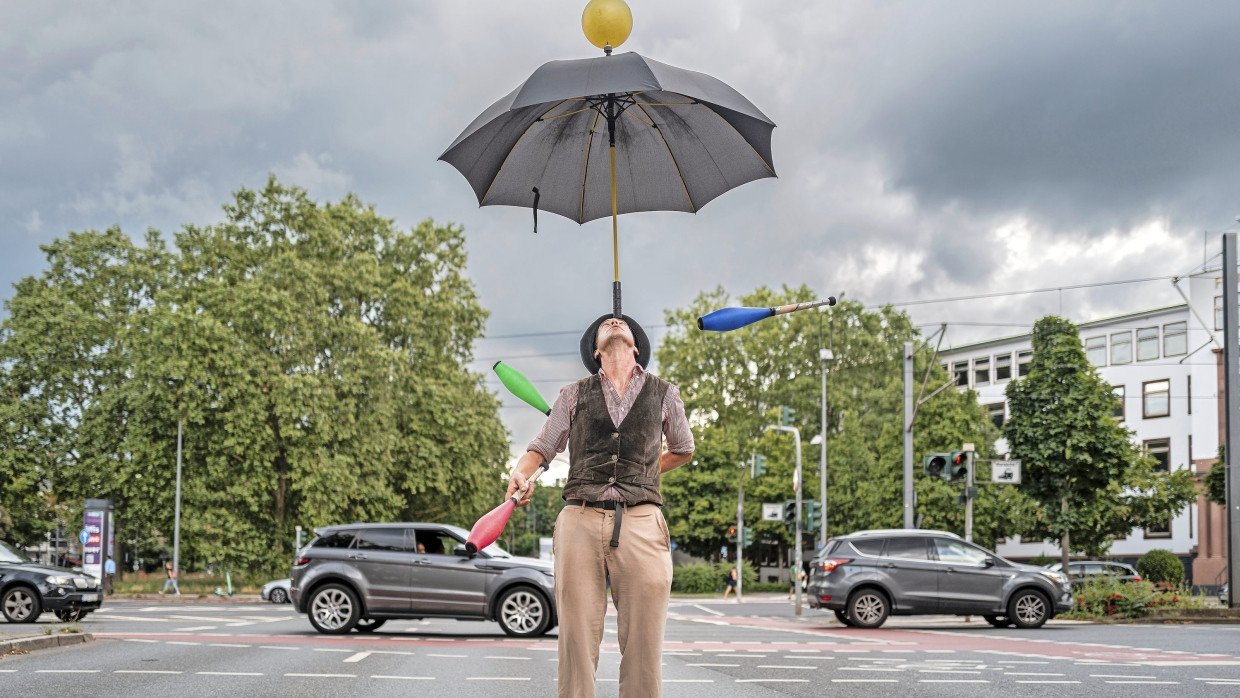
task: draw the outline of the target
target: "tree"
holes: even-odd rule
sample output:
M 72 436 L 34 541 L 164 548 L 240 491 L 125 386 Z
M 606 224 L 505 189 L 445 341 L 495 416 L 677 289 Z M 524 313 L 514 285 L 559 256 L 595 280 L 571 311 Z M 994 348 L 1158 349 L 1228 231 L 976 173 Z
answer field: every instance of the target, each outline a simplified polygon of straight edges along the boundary
M 1033 354 L 1028 376 L 1010 383 L 1006 390 L 1011 416 L 1004 426 L 1012 457 L 1022 460 L 1024 473 L 1021 491 L 1035 502 L 1033 514 L 1025 529 L 1032 536 L 1060 540 L 1064 570 L 1072 550 L 1096 556 L 1104 554 L 1114 538 L 1128 535 L 1133 529 L 1164 523 L 1195 497 L 1196 489 L 1191 472 L 1182 469 L 1169 473 L 1153 472 L 1153 459 L 1141 453 L 1128 431 L 1113 415 L 1116 400 L 1110 387 L 1086 360 L 1077 328 L 1065 319 L 1049 315 L 1036 322 L 1032 337 Z
M 1222 506 L 1226 506 L 1226 444 L 1220 444 L 1216 462 L 1207 473 L 1204 478 L 1206 496 L 1208 500 Z
M 793 499 L 794 447 L 790 434 L 763 430 L 766 425 L 779 424 L 781 406 L 791 407 L 803 440 L 803 500 L 816 499 L 819 488 L 817 447 L 808 443 L 819 430 L 821 390 L 819 348 L 831 348 L 834 356 L 827 379 L 828 496 L 825 510 L 829 533 L 902 525 L 903 437 L 903 343 L 920 340 L 908 317 L 889 308 L 868 312 L 861 304 L 845 300 L 827 312 L 809 311 L 780 316 L 726 334 L 698 331 L 695 318 L 727 305 L 768 306 L 811 300 L 817 296 L 806 287 L 776 292 L 762 287 L 732 303 L 722 288 L 700 294 L 689 307 L 666 312 L 667 332 L 657 354 L 659 375 L 680 386 L 697 444 L 693 462 L 664 476 L 663 491 L 671 534 L 681 548 L 698 556 L 712 555 L 729 542 L 726 529 L 735 522 L 737 475 L 755 451 L 768 457 L 768 471 L 761 479 L 745 481 L 745 521 L 755 528 L 755 539 L 791 543 L 792 537 L 784 523 L 760 521 L 761 503 Z M 964 441 L 974 441 L 984 456 L 998 434 L 971 394 L 947 390 L 925 404 L 917 418 L 916 452 L 957 448 Z M 955 504 L 956 490 L 946 483 L 919 477 L 915 483 L 926 524 L 963 532 L 963 508 Z M 979 541 L 991 541 L 1002 533 L 1013 510 L 1012 495 L 979 499 L 976 521 Z M 932 352 L 923 346 L 916 358 L 918 377 L 931 361 Z M 939 386 L 948 380 L 945 371 L 933 361 L 932 383 Z
M 177 426 L 184 423 L 182 549 L 186 558 L 274 570 L 288 567 L 294 528 L 362 520 L 425 520 L 467 524 L 495 503 L 508 450 L 495 396 L 483 387 L 483 377 L 466 369 L 486 317 L 466 276 L 462 231 L 428 221 L 404 232 L 352 195 L 336 203 L 316 204 L 303 191 L 271 180 L 259 191 L 240 189 L 216 226 L 186 226 L 175 235 L 175 254 L 152 231 L 144 249 L 133 246 L 120 232 L 74 234 L 48 247 L 51 271 L 20 283 L 4 327 L 0 386 L 17 426 L 10 425 L 0 460 L 0 472 L 40 480 L 44 499 L 78 507 L 85 496 L 116 501 L 122 536 L 148 548 L 171 547 Z

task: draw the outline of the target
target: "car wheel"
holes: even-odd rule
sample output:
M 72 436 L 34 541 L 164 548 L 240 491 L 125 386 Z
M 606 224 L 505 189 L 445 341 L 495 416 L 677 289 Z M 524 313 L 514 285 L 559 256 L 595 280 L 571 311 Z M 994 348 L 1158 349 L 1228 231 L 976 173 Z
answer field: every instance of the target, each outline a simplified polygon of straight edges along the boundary
M 6 620 L 11 623 L 34 623 L 42 612 L 41 602 L 37 593 L 25 586 L 16 586 L 7 591 L 0 599 L 0 608 Z
M 283 589 L 278 587 L 271 590 L 269 598 L 271 603 L 278 604 L 288 603 L 289 601 L 288 593 Z
M 862 628 L 876 628 L 881 626 L 887 618 L 890 612 L 890 606 L 887 597 L 877 589 L 867 588 L 853 593 L 850 597 L 847 606 L 847 615 L 851 620 L 854 626 Z
M 550 605 L 542 595 L 526 587 L 516 587 L 505 592 L 498 602 L 496 616 L 501 627 L 507 635 L 517 637 L 531 637 L 543 635 L 550 628 L 552 615 Z
M 853 628 L 854 624 L 845 611 L 841 610 L 834 610 L 834 614 L 837 620 L 844 625 Z
M 345 634 L 351 631 L 358 623 L 361 617 L 360 605 L 354 592 L 345 586 L 337 584 L 329 584 L 315 590 L 309 604 L 309 620 L 316 630 L 325 634 Z
M 1009 603 L 1009 612 L 1007 617 L 1019 628 L 1038 628 L 1045 624 L 1050 616 L 1050 610 L 1049 603 L 1045 595 L 1040 592 L 1026 589 L 1018 592 Z
M 383 619 L 363 618 L 356 624 L 355 629 L 359 632 L 365 633 L 374 632 L 386 623 L 387 619 Z
M 59 610 L 55 612 L 56 617 L 63 622 L 75 622 L 85 618 L 88 612 L 80 609 L 76 611 L 70 610 Z
M 1007 616 L 987 615 L 983 615 L 983 618 L 991 625 L 997 628 L 1005 628 L 1011 625 L 1012 621 Z

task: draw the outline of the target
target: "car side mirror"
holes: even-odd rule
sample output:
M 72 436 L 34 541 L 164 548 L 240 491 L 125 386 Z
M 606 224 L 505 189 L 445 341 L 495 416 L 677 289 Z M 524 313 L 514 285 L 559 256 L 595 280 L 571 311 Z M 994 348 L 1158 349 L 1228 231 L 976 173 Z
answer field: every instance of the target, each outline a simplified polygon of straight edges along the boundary
M 474 554 L 469 553 L 465 545 L 461 544 L 454 547 L 453 554 L 456 556 L 472 559 L 474 556 Z
M 995 558 L 987 556 L 983 563 L 983 567 L 988 568 L 995 566 L 997 562 Z

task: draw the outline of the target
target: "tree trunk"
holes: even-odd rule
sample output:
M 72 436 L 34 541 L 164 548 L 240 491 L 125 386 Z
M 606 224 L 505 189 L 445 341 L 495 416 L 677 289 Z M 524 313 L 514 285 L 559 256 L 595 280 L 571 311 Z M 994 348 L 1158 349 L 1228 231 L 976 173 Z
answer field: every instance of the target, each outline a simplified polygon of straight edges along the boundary
M 1069 574 L 1070 540 L 1070 534 L 1066 529 L 1061 538 L 1061 557 L 1062 571 L 1067 577 Z M 1068 508 L 1068 501 L 1067 497 L 1061 497 L 1061 512 L 1066 516 Z

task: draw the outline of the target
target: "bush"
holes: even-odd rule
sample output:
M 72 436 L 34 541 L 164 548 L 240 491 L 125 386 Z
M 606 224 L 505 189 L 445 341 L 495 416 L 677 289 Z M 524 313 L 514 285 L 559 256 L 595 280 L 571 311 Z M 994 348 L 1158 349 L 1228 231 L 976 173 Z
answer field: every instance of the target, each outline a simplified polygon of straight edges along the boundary
M 1163 549 L 1153 549 L 1142 556 L 1138 561 L 1136 567 L 1139 574 L 1150 583 L 1182 586 L 1185 578 L 1185 570 L 1181 561 L 1170 551 Z
M 1061 558 L 1057 557 L 1053 557 L 1046 555 L 1038 555 L 1028 560 L 1027 564 L 1039 567 L 1045 567 L 1061 561 Z
M 730 570 L 735 567 L 735 563 L 724 562 L 715 564 L 695 563 L 673 567 L 672 591 L 677 593 L 696 594 L 722 593 L 725 585 L 725 580 Z M 757 579 L 757 571 L 747 562 L 743 568 L 743 586 L 748 589 Z
M 1123 619 L 1139 618 L 1148 615 L 1152 609 L 1164 607 L 1183 608 L 1203 608 L 1205 604 L 1201 598 L 1178 592 L 1156 590 L 1153 584 L 1147 581 L 1126 583 L 1116 580 L 1099 580 L 1089 582 L 1074 589 L 1074 608 L 1063 617 L 1081 619 L 1098 619 L 1102 618 Z

